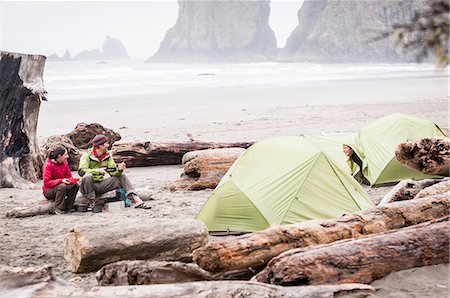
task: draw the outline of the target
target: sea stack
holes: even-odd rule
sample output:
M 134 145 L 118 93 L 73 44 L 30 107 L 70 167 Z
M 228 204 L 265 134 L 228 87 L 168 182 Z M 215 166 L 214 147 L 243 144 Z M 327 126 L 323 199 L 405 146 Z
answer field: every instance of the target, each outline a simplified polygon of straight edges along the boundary
M 235 1 L 199 1 L 179 0 L 179 9 L 178 18 L 175 26 L 168 30 L 156 54 L 147 61 L 154 62 L 166 61 L 171 62 L 198 62 L 221 61 L 267 61 L 273 59 L 276 51 L 276 40 L 275 35 L 269 24 L 270 4 L 268 0 L 254 1 L 239 0 Z
M 305 0 L 298 14 L 298 25 L 291 34 L 285 46 L 278 55 L 278 61 L 327 62 L 389 62 L 410 61 L 414 60 L 414 55 L 405 55 L 396 47 L 394 38 L 388 38 L 376 41 L 374 39 L 384 31 L 392 29 L 392 25 L 408 22 L 415 12 L 424 7 L 423 1 L 416 1 L 381 0 L 375 1 L 313 0 Z

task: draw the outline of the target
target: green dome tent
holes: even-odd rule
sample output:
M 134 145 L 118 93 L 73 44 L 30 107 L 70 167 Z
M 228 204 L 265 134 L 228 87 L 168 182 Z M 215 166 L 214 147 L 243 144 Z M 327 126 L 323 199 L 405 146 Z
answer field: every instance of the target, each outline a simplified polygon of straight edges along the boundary
M 258 142 L 245 151 L 227 172 L 200 211 L 197 218 L 203 221 L 211 232 L 228 231 L 238 232 L 262 230 L 273 224 L 286 224 L 313 219 L 338 217 L 343 214 L 350 213 L 372 207 L 373 204 L 359 184 L 348 173 L 346 158 L 341 151 L 342 145 L 346 141 L 304 136 L 296 137 L 290 136 L 273 138 Z M 322 148 L 331 148 L 328 152 Z
M 438 177 L 424 174 L 419 171 L 408 167 L 398 162 L 395 156 L 395 151 L 398 144 L 407 141 L 415 141 L 426 137 L 443 136 L 442 132 L 436 124 L 427 120 L 407 115 L 397 113 L 379 119 L 359 130 L 355 140 L 355 144 L 357 151 L 362 152 L 363 166 L 363 173 L 371 185 L 376 185 L 397 182 L 401 180 L 413 178 L 418 179 Z

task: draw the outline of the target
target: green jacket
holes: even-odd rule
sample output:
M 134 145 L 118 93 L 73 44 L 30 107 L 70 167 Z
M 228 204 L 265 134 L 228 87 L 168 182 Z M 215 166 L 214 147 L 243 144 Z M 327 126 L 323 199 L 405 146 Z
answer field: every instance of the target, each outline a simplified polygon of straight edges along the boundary
M 118 170 L 117 166 L 113 159 L 111 151 L 106 152 L 109 154 L 100 162 L 99 160 L 93 153 L 93 149 L 89 147 L 88 151 L 83 154 L 80 159 L 79 169 L 78 172 L 80 176 L 84 176 L 87 172 L 88 173 L 92 174 L 95 182 L 102 181 L 105 175 L 99 172 L 99 168 L 115 168 L 116 171 L 108 173 L 112 176 L 120 176 L 122 172 Z

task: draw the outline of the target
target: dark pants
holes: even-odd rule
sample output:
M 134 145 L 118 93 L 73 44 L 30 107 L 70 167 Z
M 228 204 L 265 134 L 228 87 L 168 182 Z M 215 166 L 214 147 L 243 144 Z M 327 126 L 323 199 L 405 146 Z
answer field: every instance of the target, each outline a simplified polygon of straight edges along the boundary
M 44 195 L 48 200 L 55 200 L 54 207 L 60 210 L 67 211 L 73 208 L 75 198 L 79 188 L 78 184 L 69 184 L 61 183 L 49 189 L 48 188 Z
M 101 195 L 109 191 L 114 190 L 120 187 L 124 188 L 127 196 L 131 194 L 135 194 L 135 190 L 128 178 L 123 173 L 119 176 L 105 178 L 105 179 L 99 182 L 94 182 L 92 174 L 85 174 L 82 178 L 80 189 L 81 193 L 88 199 L 91 201 L 94 201 L 96 197 Z

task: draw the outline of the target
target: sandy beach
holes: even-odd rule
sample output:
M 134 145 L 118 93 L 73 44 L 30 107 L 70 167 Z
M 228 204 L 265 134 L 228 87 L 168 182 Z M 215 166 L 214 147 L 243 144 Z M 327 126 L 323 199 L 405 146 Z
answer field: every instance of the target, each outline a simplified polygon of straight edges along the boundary
M 448 127 L 448 102 L 441 88 L 429 97 L 406 101 L 407 94 L 400 96 L 395 100 L 340 104 L 325 101 L 320 104 L 295 105 L 291 102 L 236 102 L 229 105 L 179 105 L 155 106 L 144 96 L 76 101 L 42 102 L 38 131 L 40 143 L 51 135 L 69 133 L 78 122 L 97 122 L 120 133 L 124 140 L 175 141 L 187 141 L 186 133 L 190 132 L 200 140 L 211 141 L 239 141 L 256 140 L 281 135 L 318 134 L 325 135 L 355 132 L 361 127 L 380 117 L 398 112 L 426 118 L 443 127 Z M 66 232 L 77 223 L 89 223 L 95 225 L 104 222 L 120 222 L 126 225 L 127 221 L 139 217 L 144 221 L 149 218 L 194 218 L 212 190 L 169 192 L 168 187 L 169 183 L 179 178 L 182 171 L 181 165 L 132 168 L 126 170 L 136 188 L 148 187 L 153 194 L 153 200 L 149 201 L 152 210 L 136 210 L 128 207 L 121 213 L 73 213 L 59 216 L 44 215 L 21 219 L 5 219 L 5 212 L 17 206 L 29 204 L 43 197 L 41 193 L 42 182 L 37 183 L 35 190 L 0 189 L 0 214 L 2 221 L 0 232 L 2 239 L 0 246 L 0 263 L 13 266 L 32 266 L 52 263 L 57 276 L 74 282 L 83 287 L 96 286 L 95 274 L 74 274 L 68 271 L 63 256 L 63 240 Z M 449 290 L 449 266 L 446 264 L 413 269 L 395 273 L 373 283 L 379 297 L 445 297 Z M 392 187 L 365 188 L 372 200 L 377 204 Z

